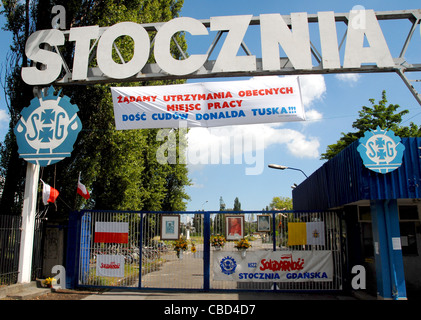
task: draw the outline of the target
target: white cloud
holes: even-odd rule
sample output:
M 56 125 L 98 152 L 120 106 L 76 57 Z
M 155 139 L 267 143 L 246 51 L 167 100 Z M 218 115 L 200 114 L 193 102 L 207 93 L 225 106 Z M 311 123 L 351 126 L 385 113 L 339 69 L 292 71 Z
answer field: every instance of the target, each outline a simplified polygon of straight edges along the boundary
M 266 148 L 272 145 L 286 145 L 288 151 L 293 155 L 300 158 L 317 158 L 319 155 L 318 149 L 320 144 L 317 138 L 313 137 L 307 137 L 302 133 L 298 131 L 290 129 L 280 128 L 265 126 L 266 127 L 262 130 Z M 256 134 L 260 134 L 257 131 Z
M 9 122 L 9 115 L 8 115 L 6 110 L 0 109 L 0 123 L 3 122 Z
M 192 185 L 189 187 L 194 188 L 200 189 L 204 188 L 204 184 L 197 183 L 194 179 L 192 182 Z
M 257 124 L 255 125 L 246 125 L 216 128 L 191 128 L 188 134 L 188 162 L 193 165 L 202 164 L 240 164 L 244 163 L 249 164 L 254 163 L 259 159 L 263 157 L 263 151 L 270 146 L 275 145 L 285 145 L 289 153 L 300 158 L 315 158 L 319 157 L 319 150 L 320 144 L 318 139 L 314 137 L 307 137 L 302 133 L 295 130 L 279 127 L 279 125 Z
M 314 109 L 310 109 L 305 111 L 306 116 L 306 120 L 309 121 L 314 121 L 321 120 L 323 117 L 323 115 L 318 111 Z
M 299 77 L 300 81 L 302 97 L 304 107 L 309 107 L 314 101 L 322 99 L 326 91 L 326 86 L 323 75 L 303 75 Z
M 360 74 L 352 73 L 345 73 L 343 74 L 336 74 L 335 77 L 339 80 L 345 82 L 346 82 L 352 85 L 356 83 L 360 78 Z

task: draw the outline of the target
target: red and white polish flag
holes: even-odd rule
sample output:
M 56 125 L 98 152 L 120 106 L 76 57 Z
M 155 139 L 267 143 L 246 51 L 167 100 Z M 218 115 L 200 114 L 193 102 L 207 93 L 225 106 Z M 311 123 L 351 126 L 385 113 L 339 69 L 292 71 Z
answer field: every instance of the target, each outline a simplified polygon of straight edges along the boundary
M 95 222 L 95 233 L 94 242 L 97 243 L 128 243 L 128 222 Z
M 81 196 L 86 199 L 89 199 L 90 197 L 90 195 L 88 191 L 85 186 L 80 181 L 80 173 L 79 175 L 78 182 L 77 193 Z
M 44 181 L 40 180 L 43 184 L 43 191 L 42 196 L 44 205 L 48 205 L 48 203 L 54 203 L 57 198 L 59 194 L 58 190 L 57 190 L 44 182 Z

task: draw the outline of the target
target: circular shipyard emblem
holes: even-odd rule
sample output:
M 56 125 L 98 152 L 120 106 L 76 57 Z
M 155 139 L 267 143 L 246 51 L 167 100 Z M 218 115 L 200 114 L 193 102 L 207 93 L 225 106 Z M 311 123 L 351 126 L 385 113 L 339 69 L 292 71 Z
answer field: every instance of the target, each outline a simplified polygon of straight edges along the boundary
M 19 149 L 18 150 L 20 157 L 31 163 L 43 166 L 51 165 L 65 158 L 70 156 L 73 146 L 82 127 L 81 121 L 77 115 L 79 110 L 77 106 L 70 103 L 70 98 L 66 96 L 60 97 L 60 92 L 54 96 L 54 88 L 51 86 L 47 91 L 46 95 L 42 94 L 41 98 L 35 98 L 31 101 L 30 105 L 22 110 L 20 119 L 14 129 Z
M 393 131 L 389 130 L 389 131 L 380 129 L 378 126 L 377 129 L 365 132 L 365 136 L 359 139 L 359 145 L 356 150 L 359 152 L 365 166 L 371 170 L 382 174 L 390 172 L 400 167 L 402 163 L 402 159 L 405 148 L 401 141 L 400 137 L 396 136 Z
M 221 260 L 220 265 L 222 273 L 229 275 L 234 273 L 236 268 L 237 264 L 234 258 L 227 256 Z

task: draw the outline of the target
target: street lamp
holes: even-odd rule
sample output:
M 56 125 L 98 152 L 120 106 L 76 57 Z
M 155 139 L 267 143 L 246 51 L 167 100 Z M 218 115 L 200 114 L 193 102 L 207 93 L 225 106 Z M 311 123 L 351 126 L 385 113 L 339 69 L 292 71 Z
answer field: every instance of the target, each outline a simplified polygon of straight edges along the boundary
M 274 169 L 282 170 L 289 169 L 293 170 L 300 171 L 303 173 L 306 178 L 308 178 L 308 177 L 301 169 L 295 168 L 290 167 L 281 165 L 273 164 L 269 164 L 268 167 Z

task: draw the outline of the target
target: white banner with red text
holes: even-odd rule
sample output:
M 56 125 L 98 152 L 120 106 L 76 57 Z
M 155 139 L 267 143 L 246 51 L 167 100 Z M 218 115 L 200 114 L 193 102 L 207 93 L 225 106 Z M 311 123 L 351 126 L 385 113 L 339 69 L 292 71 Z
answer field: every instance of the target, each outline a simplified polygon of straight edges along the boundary
M 124 256 L 120 255 L 109 255 L 103 254 L 105 255 L 98 255 L 96 262 L 96 275 L 103 277 L 124 277 Z
M 242 81 L 211 82 L 158 86 L 124 87 L 111 87 L 114 110 L 116 130 L 152 128 L 178 128 L 181 121 L 188 127 L 210 127 L 262 123 L 270 123 L 296 121 L 305 121 L 305 115 L 298 76 L 280 77 L 275 76 L 271 77 L 258 77 Z
M 252 251 L 246 252 L 245 258 L 240 252 L 219 252 L 215 251 L 213 257 L 213 270 L 214 280 L 221 281 L 262 282 L 296 282 L 319 281 L 333 281 L 333 270 L 332 251 L 322 250 L 320 251 Z

